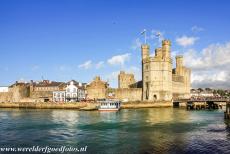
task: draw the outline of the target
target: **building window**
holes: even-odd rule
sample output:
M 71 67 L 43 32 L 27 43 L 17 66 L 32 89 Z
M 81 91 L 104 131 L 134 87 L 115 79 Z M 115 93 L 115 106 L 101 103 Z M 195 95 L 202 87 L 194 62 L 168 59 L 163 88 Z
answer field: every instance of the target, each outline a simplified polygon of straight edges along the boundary
M 70 88 L 69 89 L 68 87 L 67 92 L 70 92 Z
M 75 93 L 76 92 L 76 88 L 73 88 L 73 92 Z

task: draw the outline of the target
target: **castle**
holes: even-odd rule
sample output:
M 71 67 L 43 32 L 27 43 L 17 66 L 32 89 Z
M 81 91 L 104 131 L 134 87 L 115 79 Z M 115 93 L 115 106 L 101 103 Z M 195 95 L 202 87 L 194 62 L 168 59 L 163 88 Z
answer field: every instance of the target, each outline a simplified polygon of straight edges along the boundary
M 149 101 L 158 100 L 164 100 L 168 101 L 177 98 L 190 98 L 190 89 L 191 87 L 190 82 L 191 70 L 185 67 L 183 63 L 183 56 L 176 56 L 176 68 L 172 69 L 171 47 L 171 42 L 168 40 L 162 40 L 162 47 L 155 49 L 155 56 L 151 57 L 149 52 L 150 50 L 149 45 L 145 44 L 141 46 L 142 62 L 142 80 L 143 84 L 142 93 L 142 100 L 151 100 Z
M 131 74 L 126 74 L 122 70 L 118 77 L 118 88 L 119 89 L 115 90 L 115 97 L 118 99 L 123 99 L 127 98 L 130 100 L 155 101 L 170 101 L 174 99 L 180 98 L 185 99 L 190 97 L 190 92 L 191 84 L 190 86 L 191 78 L 190 80 L 191 73 L 191 69 L 185 67 L 183 63 L 183 55 L 176 56 L 176 68 L 172 69 L 173 65 L 171 55 L 171 42 L 168 40 L 162 40 L 162 47 L 155 49 L 155 55 L 150 57 L 150 49 L 149 45 L 145 44 L 141 46 L 142 64 L 142 80 L 134 84 L 135 80 Z M 116 93 L 118 91 L 120 93 Z M 132 96 L 134 97 L 127 97 Z M 132 92 L 135 91 L 135 93 Z
M 133 74 L 128 74 L 123 71 L 122 70 L 118 76 L 118 88 L 109 88 L 108 83 L 101 80 L 100 77 L 96 77 L 91 83 L 86 86 L 86 89 L 84 89 L 85 99 L 94 100 L 108 98 L 113 98 L 121 100 L 132 101 L 158 101 L 160 102 L 165 101 L 170 102 L 176 99 L 185 99 L 190 98 L 191 78 L 191 70 L 185 67 L 183 63 L 183 56 L 176 56 L 176 68 L 173 69 L 173 62 L 171 56 L 171 42 L 168 40 L 162 40 L 162 47 L 155 49 L 155 55 L 150 57 L 150 49 L 149 45 L 145 44 L 141 45 L 142 65 L 142 80 L 137 82 L 136 82 Z M 66 84 L 62 82 L 51 82 L 47 80 L 43 80 L 42 82 L 20 83 L 17 82 L 9 87 L 9 92 L 0 92 L 0 102 L 6 102 L 45 101 L 43 102 L 56 100 L 55 96 L 65 95 Z

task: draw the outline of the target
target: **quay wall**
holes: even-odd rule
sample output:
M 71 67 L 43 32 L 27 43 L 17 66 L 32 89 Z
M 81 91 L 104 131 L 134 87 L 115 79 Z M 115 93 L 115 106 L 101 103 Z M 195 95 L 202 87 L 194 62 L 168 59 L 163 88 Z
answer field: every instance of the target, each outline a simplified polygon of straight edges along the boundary
M 8 103 L 4 102 L 6 103 L 0 103 L 0 108 L 23 108 L 42 109 L 80 109 L 80 110 L 85 108 L 85 110 L 96 109 L 94 108 L 100 104 L 98 103 L 79 102 L 75 103 L 42 103 L 26 102 Z M 130 109 L 145 108 L 149 108 L 166 107 L 172 107 L 174 103 L 170 102 L 146 102 L 138 101 L 134 101 L 132 102 L 126 102 L 121 104 L 121 108 L 124 109 Z
M 43 109 L 79 109 L 87 106 L 87 103 L 40 103 L 24 102 L 21 102 L 17 103 L 0 103 L 0 108 L 26 108 Z
M 130 109 L 145 108 L 159 108 L 163 107 L 161 108 L 168 107 L 173 107 L 173 103 L 169 101 L 161 101 L 157 102 L 141 101 L 130 101 L 132 102 L 123 103 L 121 104 L 121 108 L 124 109 Z

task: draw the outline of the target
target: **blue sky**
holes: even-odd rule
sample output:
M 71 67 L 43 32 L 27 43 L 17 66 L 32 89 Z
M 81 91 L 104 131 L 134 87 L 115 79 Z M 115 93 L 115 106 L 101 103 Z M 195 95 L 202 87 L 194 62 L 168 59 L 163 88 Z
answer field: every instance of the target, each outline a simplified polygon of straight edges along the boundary
M 225 88 L 229 78 L 230 50 L 230 41 L 229 37 L 230 31 L 230 20 L 229 1 L 205 0 L 198 1 L 190 0 L 166 0 L 162 1 L 138 0 L 127 1 L 115 0 L 38 0 L 0 0 L 0 51 L 1 55 L 0 66 L 0 85 L 9 85 L 18 80 L 41 80 L 42 78 L 59 81 L 67 81 L 73 79 L 83 82 L 88 82 L 92 80 L 95 75 L 100 75 L 104 80 L 109 81 L 112 87 L 117 87 L 116 75 L 121 70 L 135 73 L 136 78 L 140 79 L 141 73 L 140 45 L 144 40 L 140 33 L 143 29 L 147 29 L 148 42 L 151 46 L 152 53 L 155 48 L 159 46 L 159 41 L 164 38 L 172 40 L 172 55 L 179 54 L 184 54 L 186 59 L 185 64 L 193 69 L 193 87 L 204 87 L 208 86 Z M 154 37 L 156 32 L 160 32 L 163 36 L 159 39 Z

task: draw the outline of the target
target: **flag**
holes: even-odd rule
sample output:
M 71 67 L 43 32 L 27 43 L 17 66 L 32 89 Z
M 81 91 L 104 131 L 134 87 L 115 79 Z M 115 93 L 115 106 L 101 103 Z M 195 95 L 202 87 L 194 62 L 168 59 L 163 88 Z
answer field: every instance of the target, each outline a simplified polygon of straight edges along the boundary
M 145 34 L 146 33 L 146 29 L 144 29 L 141 33 L 141 35 Z

